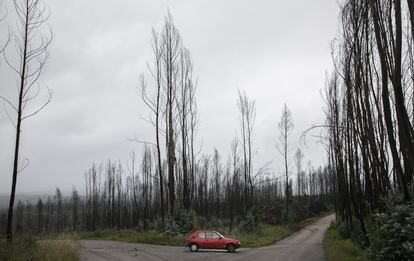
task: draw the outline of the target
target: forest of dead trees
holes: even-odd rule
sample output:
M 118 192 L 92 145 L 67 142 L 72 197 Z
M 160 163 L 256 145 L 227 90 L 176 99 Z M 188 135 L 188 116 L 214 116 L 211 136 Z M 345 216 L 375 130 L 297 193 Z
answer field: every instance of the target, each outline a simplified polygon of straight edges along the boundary
M 105 164 L 94 166 L 85 174 L 86 194 L 81 196 L 74 188 L 71 196 L 64 197 L 58 188 L 55 195 L 45 198 L 40 198 L 35 202 L 18 202 L 15 211 L 14 229 L 16 234 L 38 234 L 57 233 L 75 231 L 92 231 L 106 229 L 116 229 L 157 230 L 161 229 L 161 204 L 159 182 L 157 177 L 151 152 L 147 147 L 143 157 L 138 163 L 133 173 L 133 160 L 128 169 L 115 162 L 109 161 Z M 218 225 L 227 226 L 232 230 L 245 216 L 245 210 L 241 207 L 244 203 L 244 177 L 240 171 L 243 165 L 238 155 L 235 162 L 230 158 L 225 165 L 217 151 L 210 157 L 206 156 L 198 161 L 190 192 L 190 208 L 196 218 L 197 225 Z M 302 172 L 301 187 L 301 196 L 296 198 L 297 202 L 292 201 L 292 209 L 299 208 L 307 205 L 309 201 L 318 202 L 329 198 L 332 194 L 332 188 L 324 184 L 331 184 L 330 177 L 326 169 L 312 169 Z M 256 208 L 266 207 L 268 203 L 282 202 L 276 210 L 270 210 L 273 218 L 259 221 L 281 225 L 284 206 L 284 181 L 272 181 L 271 177 L 267 177 L 255 187 L 253 198 Z M 184 204 L 182 174 L 178 174 L 176 184 L 176 204 Z M 5 226 L 7 219 L 6 211 L 0 212 L 1 235 L 5 233 Z M 308 216 L 312 215 L 311 211 L 305 210 L 304 215 Z M 168 185 L 164 183 L 166 190 Z
M 406 1 L 371 0 L 367 1 L 357 0 L 348 0 L 341 5 L 340 24 L 340 34 L 331 46 L 335 69 L 326 84 L 326 141 L 329 157 L 329 169 L 335 173 L 337 182 L 337 218 L 351 227 L 359 229 L 365 245 L 370 245 L 368 225 L 375 213 L 385 211 L 386 205 L 384 199 L 395 194 L 401 195 L 402 200 L 408 204 L 413 197 L 414 143 L 414 120 L 414 64 L 413 47 L 414 25 L 414 2 L 410 0 Z
M 73 231 L 93 231 L 103 229 L 124 229 L 170 231 L 184 233 L 193 228 L 212 225 L 228 227 L 229 231 L 250 221 L 274 224 L 291 224 L 318 213 L 329 205 L 335 209 L 337 222 L 355 233 L 361 246 L 371 248 L 375 260 L 410 260 L 414 254 L 413 236 L 414 220 L 414 63 L 414 0 L 340 0 L 339 33 L 330 46 L 335 69 L 328 75 L 323 96 L 325 100 L 325 123 L 314 125 L 302 135 L 321 128 L 321 141 L 327 152 L 326 166 L 317 168 L 303 162 L 305 157 L 295 141 L 290 135 L 294 126 L 293 116 L 287 106 L 281 104 L 282 112 L 279 123 L 275 114 L 274 131 L 275 155 L 282 159 L 284 171 L 277 173 L 269 169 L 268 165 L 258 166 L 255 157 L 257 149 L 254 142 L 256 111 L 255 102 L 239 89 L 237 104 L 239 122 L 237 136 L 229 142 L 230 154 L 225 155 L 217 151 L 203 152 L 197 134 L 199 119 L 196 100 L 197 82 L 194 75 L 192 58 L 173 22 L 172 15 L 168 14 L 161 29 L 152 33 L 152 56 L 148 58 L 147 71 L 142 73 L 137 81 L 139 86 L 137 102 L 145 104 L 148 113 L 144 120 L 152 134 L 151 140 L 131 139 L 143 151 L 138 154 L 132 152 L 127 164 L 111 160 L 91 167 L 84 175 L 85 188 L 74 188 L 71 195 L 64 196 L 58 187 L 54 196 L 14 204 L 17 174 L 27 166 L 19 161 L 19 146 L 22 121 L 37 114 L 50 102 L 50 94 L 44 105 L 33 111 L 25 111 L 26 104 L 38 96 L 40 91 L 31 92 L 42 72 L 47 59 L 47 48 L 53 38 L 48 34 L 37 39 L 40 47 L 32 49 L 37 30 L 48 19 L 40 0 L 15 0 L 15 7 L 20 21 L 18 33 L 6 41 L 5 47 L 14 42 L 19 58 L 16 66 L 6 60 L 6 64 L 17 73 L 19 101 L 15 103 L 0 95 L 1 100 L 15 112 L 16 142 L 14 153 L 13 181 L 9 209 L 0 210 L 0 236 L 7 235 L 11 242 L 12 234 L 43 234 Z M 0 45 L 0 52 L 7 53 L 7 49 Z M 5 18 L 0 13 L 0 24 Z M 394 197 L 399 199 L 389 204 Z M 395 223 L 384 225 L 389 220 Z
M 197 134 L 199 119 L 196 96 L 197 88 L 190 51 L 186 48 L 171 15 L 167 15 L 161 29 L 152 33 L 152 56 L 148 58 L 147 70 L 137 80 L 139 86 L 137 102 L 145 104 L 148 113 L 144 120 L 152 134 L 150 140 L 130 139 L 143 151 L 137 155 L 134 151 L 126 164 L 111 160 L 91 167 L 84 175 L 85 188 L 73 188 L 72 194 L 64 196 L 57 187 L 55 195 L 33 201 L 14 203 L 18 174 L 28 166 L 19 157 L 22 122 L 40 112 L 51 100 L 50 91 L 44 104 L 30 112 L 26 106 L 42 92 L 37 82 L 47 60 L 47 50 L 53 34 L 42 34 L 40 29 L 49 16 L 41 0 L 16 0 L 14 5 L 18 20 L 16 33 L 9 32 L 10 36 L 0 48 L 6 63 L 17 75 L 17 103 L 0 95 L 0 100 L 16 115 L 11 120 L 16 130 L 11 192 L 9 208 L 0 211 L 0 238 L 5 234 L 10 242 L 13 233 L 34 235 L 72 231 L 76 232 L 109 229 L 155 230 L 183 234 L 195 227 L 226 226 L 229 231 L 259 222 L 274 224 L 294 224 L 325 209 L 330 204 L 335 210 L 340 233 L 345 234 L 349 230 L 354 241 L 369 249 L 374 260 L 410 260 L 414 254 L 413 236 L 414 212 L 414 2 L 410 0 L 346 0 L 340 2 L 339 33 L 330 46 L 335 69 L 328 75 L 323 96 L 325 103 L 325 123 L 313 126 L 302 135 L 321 128 L 321 141 L 327 152 L 326 167 L 313 168 L 310 163 L 304 164 L 304 156 L 297 143 L 290 135 L 294 127 L 293 117 L 288 107 L 283 104 L 279 123 L 275 114 L 274 131 L 275 155 L 283 162 L 283 171 L 277 173 L 269 169 L 267 165 L 259 166 L 255 157 L 257 150 L 254 142 L 256 111 L 255 101 L 239 90 L 237 104 L 239 122 L 237 136 L 228 144 L 230 151 L 228 156 L 217 151 L 203 152 Z M 13 62 L 7 59 L 12 45 L 17 52 L 17 61 Z M 5 23 L 5 18 L 0 11 L 0 23 Z
M 288 107 L 284 104 L 279 125 L 275 116 L 275 137 L 279 132 L 280 138 L 274 140 L 284 164 L 284 172 L 278 176 L 266 166 L 254 166 L 256 149 L 254 143 L 256 110 L 255 102 L 240 90 L 237 102 L 239 125 L 239 134 L 229 144 L 231 155 L 223 155 L 215 149 L 211 155 L 202 153 L 197 141 L 197 127 L 199 119 L 197 111 L 196 94 L 197 83 L 194 79 L 191 55 L 184 45 L 170 13 L 159 32 L 152 30 L 152 55 L 148 63 L 148 70 L 139 76 L 139 87 L 137 101 L 145 104 L 149 113 L 145 121 L 153 132 L 153 140 L 131 139 L 143 150 L 139 157 L 134 152 L 126 165 L 110 160 L 106 164 L 94 165 L 85 174 L 85 188 L 73 188 L 72 196 L 64 196 L 58 187 L 54 196 L 40 199 L 36 202 L 17 202 L 12 212 L 12 230 L 18 234 L 43 234 L 54 232 L 131 228 L 143 230 L 152 229 L 163 230 L 175 225 L 177 215 L 192 215 L 195 225 L 205 225 L 214 220 L 232 229 L 249 215 L 261 214 L 258 221 L 276 224 L 313 215 L 323 209 L 323 202 L 332 202 L 335 191 L 335 175 L 327 168 L 314 168 L 309 164 L 304 166 L 304 155 L 298 147 L 294 158 L 290 151 L 298 145 L 289 137 L 293 127 L 293 119 Z M 10 212 L 0 211 L 0 234 L 6 234 L 6 223 L 10 224 Z

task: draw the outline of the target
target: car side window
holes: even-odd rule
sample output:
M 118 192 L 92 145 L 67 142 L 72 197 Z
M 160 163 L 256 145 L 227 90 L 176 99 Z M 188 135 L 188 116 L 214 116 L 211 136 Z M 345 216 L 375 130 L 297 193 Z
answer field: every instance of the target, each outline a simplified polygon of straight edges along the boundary
M 202 232 L 198 233 L 198 238 L 202 238 L 202 239 L 206 238 L 206 236 L 205 232 Z
M 207 234 L 206 232 L 206 237 L 210 239 L 217 239 L 221 237 L 216 233 L 212 232 L 208 232 Z

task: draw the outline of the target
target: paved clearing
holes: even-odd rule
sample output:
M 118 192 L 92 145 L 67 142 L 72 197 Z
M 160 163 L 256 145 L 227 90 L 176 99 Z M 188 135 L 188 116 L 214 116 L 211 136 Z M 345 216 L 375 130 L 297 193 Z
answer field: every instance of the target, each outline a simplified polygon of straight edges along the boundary
M 134 260 L 145 261 L 167 261 L 171 260 L 175 261 L 196 260 L 221 260 L 230 261 L 234 260 L 243 261 L 300 261 L 304 260 L 309 261 L 320 261 L 324 260 L 323 239 L 324 234 L 329 225 L 334 218 L 334 215 L 330 215 L 319 220 L 313 224 L 306 227 L 295 233 L 289 237 L 271 246 L 256 248 L 241 248 L 237 252 L 232 254 L 225 251 L 209 251 L 190 252 L 188 248 L 182 247 L 162 246 L 111 241 L 89 240 L 84 240 L 80 241 L 81 249 L 81 261 L 99 261 L 97 260 L 110 261 L 130 261 Z

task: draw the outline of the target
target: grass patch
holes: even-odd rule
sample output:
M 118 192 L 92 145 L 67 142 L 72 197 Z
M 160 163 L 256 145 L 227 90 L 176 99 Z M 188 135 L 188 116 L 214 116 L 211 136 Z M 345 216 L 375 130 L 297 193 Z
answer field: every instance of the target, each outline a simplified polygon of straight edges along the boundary
M 141 232 L 130 230 L 100 230 L 100 231 L 81 233 L 80 235 L 82 239 L 101 240 L 110 240 L 134 243 L 140 243 L 161 245 L 180 246 L 185 246 L 185 236 L 170 236 L 154 231 Z M 239 232 L 237 231 L 233 232 L 229 235 L 225 233 L 226 229 L 222 227 L 220 228 L 210 228 L 219 232 L 224 235 L 228 235 L 229 237 L 237 239 L 241 241 L 243 247 L 256 247 L 270 245 L 292 234 L 294 231 L 287 226 L 276 226 L 261 224 L 258 227 L 256 232 L 252 233 Z
M 324 242 L 325 253 L 327 261 L 365 261 L 369 260 L 364 256 L 363 250 L 357 246 L 349 239 L 343 239 L 339 236 L 339 232 L 334 228 L 330 227 L 327 231 L 325 235 Z
M 228 234 L 228 227 L 207 227 L 201 229 L 209 229 L 217 231 L 224 235 L 241 241 L 243 247 L 259 247 L 273 244 L 289 236 L 301 228 L 313 223 L 320 218 L 327 215 L 325 212 L 324 214 L 306 219 L 296 226 L 282 225 L 275 225 L 259 224 L 255 232 L 249 233 L 236 230 Z M 138 243 L 175 246 L 185 246 L 185 236 L 170 236 L 154 230 L 142 232 L 141 231 L 127 230 L 99 230 L 92 232 L 84 232 L 80 233 L 80 238 L 88 240 L 110 240 L 133 243 Z
M 75 261 L 79 260 L 79 255 L 77 250 L 77 246 L 74 240 L 63 235 L 52 239 L 45 239 L 39 240 L 32 237 L 25 237 L 15 238 L 12 243 L 8 243 L 4 240 L 0 240 L 0 260 L 11 261 L 25 261 L 29 260 L 34 261 L 50 261 L 54 260 L 69 261 Z
M 156 231 L 150 231 L 142 232 L 131 230 L 99 230 L 92 232 L 85 232 L 80 234 L 81 239 L 102 240 L 110 240 L 126 242 L 135 243 L 140 243 L 161 245 L 182 246 L 184 245 L 185 237 L 183 236 L 170 236 L 160 233 Z
M 288 226 L 259 224 L 256 232 L 252 233 L 242 233 L 244 232 L 238 233 L 236 232 L 229 236 L 240 240 L 243 247 L 257 247 L 269 245 L 273 244 L 280 240 L 289 236 L 295 232 Z
M 35 252 L 36 244 L 35 240 L 31 238 L 17 238 L 19 239 L 15 239 L 13 243 L 8 243 L 4 240 L 0 240 L 0 260 L 9 260 L 18 261 L 33 260 L 34 252 Z

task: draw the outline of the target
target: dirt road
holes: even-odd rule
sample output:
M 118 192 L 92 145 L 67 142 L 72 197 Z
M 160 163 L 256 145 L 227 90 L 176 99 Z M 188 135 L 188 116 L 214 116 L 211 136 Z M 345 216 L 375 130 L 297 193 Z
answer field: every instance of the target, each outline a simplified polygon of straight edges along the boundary
M 80 241 L 81 249 L 81 261 L 96 261 L 100 260 L 107 261 L 130 261 L 134 260 L 145 261 L 175 261 L 198 260 L 251 261 L 318 261 L 324 260 L 323 239 L 324 234 L 329 225 L 334 218 L 334 215 L 330 215 L 319 220 L 313 224 L 306 227 L 287 238 L 271 246 L 256 248 L 241 248 L 235 253 L 231 254 L 224 251 L 208 251 L 190 252 L 188 248 L 180 247 L 161 246 L 110 241 L 84 240 Z

